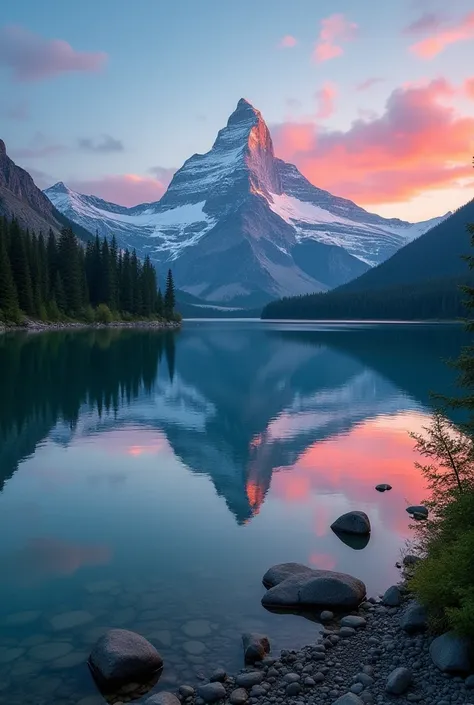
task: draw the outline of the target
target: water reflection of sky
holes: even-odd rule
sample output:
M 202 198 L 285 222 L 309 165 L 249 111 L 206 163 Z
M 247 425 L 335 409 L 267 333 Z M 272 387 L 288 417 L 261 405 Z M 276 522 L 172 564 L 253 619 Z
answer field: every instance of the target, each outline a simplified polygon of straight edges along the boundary
M 163 647 L 165 657 L 184 660 L 179 635 L 183 619 L 206 618 L 229 634 L 227 642 L 209 637 L 207 662 L 216 663 L 215 654 L 226 654 L 228 668 L 240 665 L 240 641 L 231 635 L 250 628 L 268 631 L 277 648 L 305 643 L 314 637 L 315 626 L 300 618 L 267 613 L 260 605 L 263 573 L 274 563 L 292 561 L 352 573 L 366 582 L 370 594 L 377 594 L 398 578 L 395 562 L 410 531 L 406 504 L 420 502 L 426 494 L 408 431 L 420 431 L 427 418 L 430 387 L 445 393 L 451 381 L 441 357 L 453 357 L 453 341 L 439 332 L 422 355 L 423 340 L 410 331 L 371 339 L 339 330 L 337 344 L 294 326 L 295 338 L 276 330 L 215 324 L 185 328 L 172 347 L 168 341 L 165 356 L 154 336 L 119 336 L 82 339 L 81 355 L 76 355 L 74 339 L 68 339 L 68 356 L 61 355 L 62 338 L 55 338 L 51 354 L 45 337 L 40 347 L 32 340 L 33 375 L 53 380 L 31 401 L 27 380 L 15 424 L 4 412 L 18 403 L 13 395 L 0 408 L 0 460 L 8 469 L 0 496 L 0 564 L 4 578 L 0 587 L 0 615 L 36 609 L 42 615 L 31 630 L 48 630 L 54 613 L 75 610 L 90 611 L 93 626 L 111 623 L 125 606 L 135 616 L 127 626 L 145 633 L 149 626 L 133 600 L 156 602 L 154 622 L 168 620 L 172 646 Z M 329 529 L 332 521 L 351 508 L 368 513 L 373 529 L 369 544 L 360 551 L 345 544 Z M 115 584 L 113 595 L 95 597 L 87 592 L 89 583 L 106 580 Z M 79 628 L 66 636 L 79 649 L 85 636 Z M 379 482 L 390 482 L 393 491 L 381 494 L 374 489 Z M 53 351 L 56 359 L 68 360 L 59 368 L 49 360 Z M 72 410 L 66 423 L 62 409 Z M 76 368 L 86 354 L 82 371 Z M 409 365 L 407 351 L 414 351 Z

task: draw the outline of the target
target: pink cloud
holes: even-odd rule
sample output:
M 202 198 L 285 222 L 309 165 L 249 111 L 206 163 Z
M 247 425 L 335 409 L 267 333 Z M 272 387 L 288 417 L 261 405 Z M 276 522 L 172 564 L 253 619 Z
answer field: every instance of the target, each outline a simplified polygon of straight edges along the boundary
M 0 104 L 0 115 L 12 120 L 19 121 L 23 121 L 27 120 L 30 116 L 30 107 L 27 101 L 25 99 L 9 103 L 4 103 Z
M 474 77 L 467 79 L 464 83 L 464 87 L 466 95 L 470 98 L 474 100 Z
M 388 100 L 383 114 L 372 118 L 355 120 L 348 130 L 319 131 L 313 122 L 299 123 L 287 123 L 273 129 L 274 142 L 277 155 L 295 164 L 309 180 L 321 188 L 364 204 L 403 202 L 431 190 L 458 186 L 460 179 L 469 178 L 472 173 L 469 158 L 474 132 L 474 117 L 460 115 L 447 102 L 461 92 L 442 78 L 421 86 L 410 86 L 393 91 Z
M 384 79 L 380 77 L 371 77 L 360 83 L 356 86 L 356 90 L 360 92 L 367 90 L 373 86 L 384 81 Z
M 11 70 L 14 79 L 21 82 L 33 82 L 57 76 L 64 73 L 73 72 L 96 72 L 103 68 L 108 56 L 103 52 L 83 52 L 74 50 L 66 41 L 57 39 L 47 40 L 19 26 L 8 25 L 0 29 L 0 66 Z
M 335 99 L 337 95 L 337 89 L 335 85 L 329 82 L 327 82 L 316 94 L 316 98 L 318 102 L 318 109 L 316 115 L 316 119 L 325 119 L 331 116 L 335 110 Z
M 432 59 L 448 47 L 453 44 L 464 41 L 474 39 L 474 12 L 471 12 L 459 21 L 444 28 L 440 28 L 431 35 L 410 47 L 410 51 L 422 59 Z
M 318 39 L 313 52 L 313 59 L 319 63 L 338 57 L 344 53 L 340 43 L 352 39 L 357 30 L 357 24 L 348 21 L 342 13 L 337 13 L 321 20 L 321 27 Z
M 298 42 L 298 41 L 294 36 L 290 35 L 285 35 L 280 41 L 278 45 L 278 48 L 283 49 L 292 48 L 296 46 Z
M 72 189 L 82 193 L 95 195 L 110 202 L 130 207 L 138 204 L 152 202 L 159 200 L 165 191 L 171 178 L 171 170 L 163 170 L 161 178 L 157 178 L 130 174 L 105 176 L 101 178 L 86 180 L 72 180 L 67 183 Z

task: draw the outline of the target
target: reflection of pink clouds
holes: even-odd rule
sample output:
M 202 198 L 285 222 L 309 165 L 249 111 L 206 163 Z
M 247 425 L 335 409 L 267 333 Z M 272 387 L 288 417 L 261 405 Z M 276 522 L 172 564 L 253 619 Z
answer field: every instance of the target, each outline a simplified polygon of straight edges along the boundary
M 123 455 L 137 457 L 146 454 L 152 454 L 171 451 L 170 445 L 165 435 L 160 431 L 149 429 L 128 428 L 126 427 L 121 429 L 102 433 L 94 438 L 94 445 L 99 447 L 109 453 L 115 455 Z
M 108 564 L 113 556 L 110 547 L 104 544 L 77 544 L 51 537 L 30 538 L 26 546 L 12 556 L 11 561 L 14 573 L 19 572 L 23 577 L 27 581 L 48 577 L 71 575 L 75 573 L 82 567 Z
M 344 436 L 339 436 L 310 445 L 300 456 L 293 466 L 275 474 L 272 483 L 272 492 L 286 502 L 309 501 L 312 495 L 332 494 L 342 495 L 352 502 L 374 505 L 377 512 L 385 498 L 375 492 L 374 487 L 380 482 L 389 482 L 394 487 L 384 504 L 384 523 L 404 535 L 407 529 L 406 514 L 399 508 L 407 502 L 421 502 L 426 493 L 424 479 L 413 464 L 420 459 L 414 450 L 414 443 L 405 429 L 413 428 L 417 430 L 427 421 L 418 414 L 406 413 L 367 421 Z M 329 507 L 318 502 L 316 513 L 316 533 L 320 536 L 327 533 L 330 522 Z
M 336 558 L 328 554 L 311 553 L 309 560 L 310 565 L 316 568 L 323 570 L 333 570 L 336 565 Z

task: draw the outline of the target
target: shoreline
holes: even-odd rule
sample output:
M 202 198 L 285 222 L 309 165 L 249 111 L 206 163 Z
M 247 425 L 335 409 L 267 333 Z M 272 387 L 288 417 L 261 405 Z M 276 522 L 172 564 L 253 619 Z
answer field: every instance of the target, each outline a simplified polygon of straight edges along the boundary
M 57 322 L 53 322 L 49 323 L 37 321 L 29 321 L 25 324 L 14 326 L 0 324 L 0 334 L 13 333 L 17 332 L 36 333 L 56 331 L 95 329 L 126 328 L 169 330 L 176 330 L 180 328 L 182 323 L 173 321 L 113 321 L 109 323 L 90 323 L 77 321 Z

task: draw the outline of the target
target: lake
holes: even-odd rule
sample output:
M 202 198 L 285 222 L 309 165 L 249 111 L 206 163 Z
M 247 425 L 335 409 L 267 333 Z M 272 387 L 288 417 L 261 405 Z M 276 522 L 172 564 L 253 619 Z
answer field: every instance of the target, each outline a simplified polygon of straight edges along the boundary
M 408 431 L 420 431 L 429 416 L 430 392 L 453 393 L 455 375 L 443 360 L 456 357 L 466 340 L 462 329 L 455 325 L 261 323 L 254 321 L 186 321 L 179 333 L 115 329 L 0 336 L 0 703 L 93 705 L 96 690 L 85 663 L 92 646 L 107 627 L 124 627 L 141 633 L 155 644 L 166 661 L 160 689 L 190 683 L 219 665 L 235 671 L 242 666 L 241 632 L 251 630 L 268 633 L 275 651 L 312 642 L 321 626 L 300 616 L 269 614 L 261 605 L 263 573 L 274 563 L 292 561 L 350 573 L 366 581 L 369 595 L 377 595 L 398 579 L 397 561 L 411 531 L 406 505 L 419 503 L 426 496 Z M 351 508 L 366 511 L 372 523 L 372 538 L 362 551 L 345 544 L 329 528 L 333 520 Z M 373 489 L 377 483 L 390 482 L 394 490 L 381 494 Z

